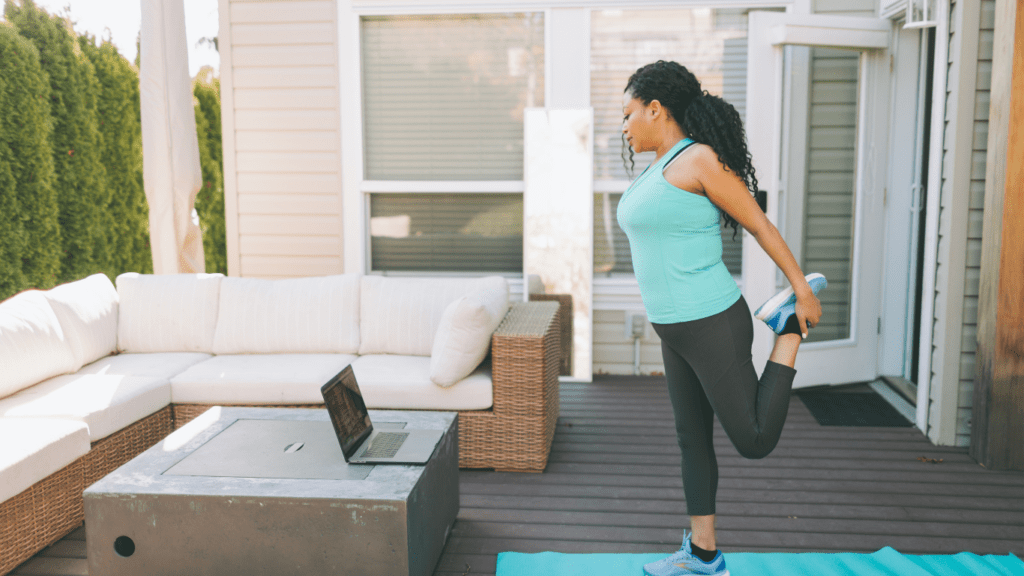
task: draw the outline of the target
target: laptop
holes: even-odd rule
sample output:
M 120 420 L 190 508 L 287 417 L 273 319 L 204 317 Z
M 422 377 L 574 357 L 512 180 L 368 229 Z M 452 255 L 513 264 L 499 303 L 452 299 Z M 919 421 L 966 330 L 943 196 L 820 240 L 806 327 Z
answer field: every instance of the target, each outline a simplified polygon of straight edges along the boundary
M 375 430 L 371 421 L 353 371 L 350 364 L 321 387 L 321 391 L 346 462 L 351 463 L 384 464 L 426 464 L 443 434 L 444 430 L 416 430 L 412 429 L 388 430 Z

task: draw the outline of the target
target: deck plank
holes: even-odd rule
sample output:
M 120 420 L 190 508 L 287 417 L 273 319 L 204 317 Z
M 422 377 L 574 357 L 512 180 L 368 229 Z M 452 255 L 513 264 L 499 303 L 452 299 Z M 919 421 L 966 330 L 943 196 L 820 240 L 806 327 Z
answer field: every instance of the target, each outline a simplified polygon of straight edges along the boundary
M 971 553 L 1024 555 L 1024 474 L 989 471 L 972 460 L 963 448 L 933 446 L 916 428 L 826 427 L 819 425 L 797 396 L 793 396 L 781 442 L 771 455 L 758 461 L 741 458 L 716 421 L 714 441 L 720 467 L 718 499 L 718 538 L 723 550 L 759 552 L 871 552 L 888 545 L 911 554 Z M 662 377 L 596 376 L 593 383 L 561 383 L 561 411 L 548 468 L 542 475 L 473 470 L 460 470 L 460 514 L 433 576 L 494 575 L 497 554 L 504 551 L 537 552 L 673 552 L 687 521 L 673 418 Z M 23 565 L 14 574 L 85 575 L 85 530 L 80 528 Z M 920 457 L 943 462 L 921 462 Z

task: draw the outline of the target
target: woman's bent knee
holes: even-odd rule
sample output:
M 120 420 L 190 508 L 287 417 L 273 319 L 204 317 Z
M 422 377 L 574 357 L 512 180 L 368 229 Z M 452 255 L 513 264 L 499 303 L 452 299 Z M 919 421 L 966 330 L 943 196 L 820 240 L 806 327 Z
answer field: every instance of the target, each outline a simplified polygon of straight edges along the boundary
M 741 456 L 747 459 L 761 459 L 772 453 L 778 442 L 778 438 L 773 442 L 760 442 L 756 441 L 747 443 L 738 443 L 734 444 Z

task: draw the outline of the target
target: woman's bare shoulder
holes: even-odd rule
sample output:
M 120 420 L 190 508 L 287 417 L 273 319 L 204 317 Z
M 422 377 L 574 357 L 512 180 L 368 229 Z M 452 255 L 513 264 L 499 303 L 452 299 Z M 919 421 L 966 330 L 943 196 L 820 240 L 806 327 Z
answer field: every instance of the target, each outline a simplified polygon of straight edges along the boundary
M 664 177 L 669 183 L 678 188 L 702 195 L 706 194 L 702 181 L 723 169 L 715 151 L 710 146 L 700 143 L 695 143 L 686 150 L 674 161 L 670 163 L 664 172 Z

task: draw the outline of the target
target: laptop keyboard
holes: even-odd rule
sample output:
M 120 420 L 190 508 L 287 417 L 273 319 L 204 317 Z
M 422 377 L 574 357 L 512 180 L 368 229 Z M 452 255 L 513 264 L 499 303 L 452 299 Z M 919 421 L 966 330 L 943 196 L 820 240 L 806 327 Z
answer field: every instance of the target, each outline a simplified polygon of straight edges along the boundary
M 388 458 L 392 457 L 396 454 L 406 438 L 410 434 L 406 433 L 398 433 L 382 432 L 377 434 L 371 444 L 362 456 L 364 458 Z

